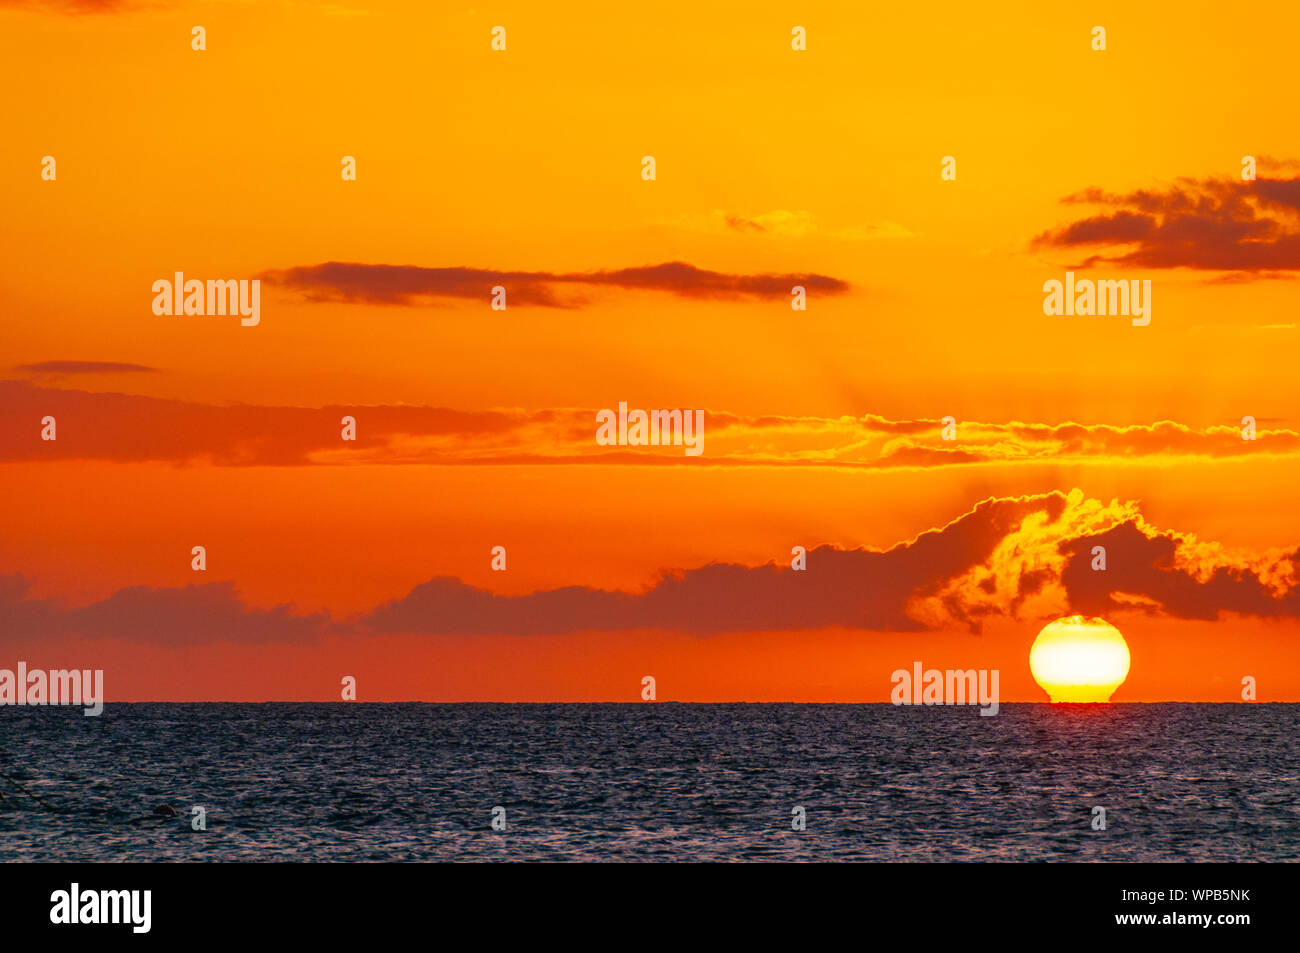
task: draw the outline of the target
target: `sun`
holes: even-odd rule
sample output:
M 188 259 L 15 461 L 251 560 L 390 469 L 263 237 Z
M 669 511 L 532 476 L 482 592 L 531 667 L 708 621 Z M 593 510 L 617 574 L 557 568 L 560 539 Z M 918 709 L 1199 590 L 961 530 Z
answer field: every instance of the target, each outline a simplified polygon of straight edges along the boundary
M 1126 642 L 1117 628 L 1102 619 L 1076 615 L 1052 621 L 1040 631 L 1030 651 L 1029 664 L 1034 678 L 1050 697 L 1051 702 L 1106 702 L 1127 676 L 1130 666 L 1130 655 Z

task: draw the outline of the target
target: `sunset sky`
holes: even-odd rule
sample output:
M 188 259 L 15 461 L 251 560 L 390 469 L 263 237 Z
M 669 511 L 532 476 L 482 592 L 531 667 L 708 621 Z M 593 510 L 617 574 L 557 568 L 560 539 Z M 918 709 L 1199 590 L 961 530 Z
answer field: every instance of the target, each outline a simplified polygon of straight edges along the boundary
M 1028 648 L 1047 621 L 1076 613 L 1107 618 L 1125 634 L 1133 664 L 1114 701 L 1240 701 L 1243 676 L 1257 677 L 1260 701 L 1300 701 L 1300 423 L 1297 419 L 1300 127 L 1295 122 L 1295 3 L 1178 5 L 1015 3 L 928 15 L 916 5 L 548 3 L 461 7 L 414 2 L 0 2 L 4 146 L 0 151 L 0 666 L 103 667 L 108 700 L 337 700 L 342 676 L 356 676 L 359 700 L 639 701 L 642 675 L 655 676 L 660 701 L 888 701 L 895 668 L 1000 668 L 1003 701 L 1047 701 L 1029 674 Z M 704 450 L 597 446 L 595 413 L 623 401 L 633 408 L 704 409 Z M 1152 281 L 1152 320 L 1043 314 L 1043 283 L 1065 275 Z M 154 314 L 152 284 L 177 272 L 199 279 L 261 279 L 261 319 Z M 793 284 L 808 287 L 807 311 L 790 309 Z M 790 571 L 793 546 L 808 549 L 807 572 Z M 492 286 L 507 287 L 508 310 L 490 309 Z M 358 440 L 340 440 L 342 416 L 356 417 Z M 507 571 L 491 570 L 491 547 L 507 548 Z M 207 571 L 190 569 L 194 545 L 207 547 Z M 1107 547 L 1107 571 L 1090 569 L 1094 545 Z M 341 157 L 356 157 L 357 181 L 341 179 Z M 40 439 L 44 416 L 57 418 L 57 441 Z M 807 28 L 807 50 L 791 50 L 793 26 Z M 1242 181 L 1242 157 L 1256 157 L 1257 180 Z M 490 49 L 495 25 L 507 29 L 506 51 Z M 206 51 L 190 49 L 193 26 L 206 29 Z

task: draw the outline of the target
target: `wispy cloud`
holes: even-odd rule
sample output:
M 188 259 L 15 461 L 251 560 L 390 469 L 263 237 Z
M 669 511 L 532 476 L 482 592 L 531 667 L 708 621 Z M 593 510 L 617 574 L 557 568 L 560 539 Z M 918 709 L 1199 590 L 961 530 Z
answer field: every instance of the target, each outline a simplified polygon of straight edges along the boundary
M 848 241 L 915 237 L 911 231 L 899 224 L 885 220 L 831 226 L 824 224 L 808 211 L 779 209 L 756 213 L 740 213 L 716 209 L 707 213 L 682 215 L 664 223 L 670 227 L 708 234 L 737 234 L 788 239 L 798 239 L 814 237 Z
M 118 13 L 160 5 L 160 2 L 138 2 L 138 0 L 0 0 L 0 6 L 36 12 L 57 13 L 76 15 Z
M 156 368 L 138 364 L 121 362 L 102 361 L 52 360 L 41 362 L 18 365 L 13 369 L 19 372 L 42 376 L 87 375 L 102 375 L 132 373 L 156 373 Z
M 811 294 L 844 294 L 851 288 L 846 281 L 814 273 L 761 274 L 735 274 L 706 270 L 681 261 L 612 270 L 573 273 L 509 271 L 474 268 L 328 262 L 322 264 L 267 271 L 258 276 L 270 284 L 301 292 L 311 301 L 343 301 L 412 306 L 427 298 L 472 299 L 488 302 L 493 286 L 505 287 L 509 304 L 578 309 L 590 302 L 590 290 L 659 291 L 690 299 L 717 300 L 790 296 L 792 286 L 801 285 Z
M 0 381 L 0 460 L 99 459 L 221 465 L 437 464 L 442 465 L 569 464 L 682 465 L 683 455 L 657 446 L 608 448 L 595 444 L 596 408 L 504 409 L 469 411 L 410 405 L 334 405 L 314 408 L 267 405 L 213 405 L 134 395 L 39 386 L 29 381 Z M 1238 422 L 1198 428 L 1169 420 L 1135 425 L 959 421 L 957 441 L 942 440 L 942 421 L 922 418 L 893 420 L 876 415 L 829 417 L 795 416 L 747 416 L 714 409 L 706 412 L 705 454 L 690 460 L 711 465 L 909 469 L 959 466 L 1159 462 L 1300 456 L 1300 434 L 1276 421 L 1259 420 L 1256 441 L 1242 441 Z M 44 442 L 32 424 L 50 413 L 59 420 L 59 440 Z M 345 414 L 357 418 L 356 441 L 340 440 L 340 420 Z

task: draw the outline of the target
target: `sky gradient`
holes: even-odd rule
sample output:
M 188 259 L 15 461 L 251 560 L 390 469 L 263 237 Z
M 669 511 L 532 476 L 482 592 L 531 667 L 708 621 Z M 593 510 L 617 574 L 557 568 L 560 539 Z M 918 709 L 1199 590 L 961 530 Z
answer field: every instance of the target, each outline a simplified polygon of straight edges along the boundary
M 103 667 L 109 700 L 332 700 L 352 674 L 361 700 L 639 701 L 642 675 L 655 675 L 661 701 L 887 701 L 897 667 L 1000 668 L 1003 701 L 1046 701 L 1028 672 L 1028 648 L 1044 623 L 1075 612 L 1104 617 L 1125 634 L 1133 666 L 1115 701 L 1240 701 L 1242 676 L 1258 678 L 1260 701 L 1300 701 L 1300 425 L 1295 414 L 1300 213 L 1300 134 L 1293 117 L 1295 5 L 1268 2 L 1247 18 L 1211 2 L 1135 11 L 1127 3 L 1015 4 L 919 19 L 912 10 L 762 3 L 718 11 L 672 2 L 646 13 L 581 3 L 445 9 L 415 2 L 0 3 L 0 80 L 8 91 L 0 169 L 0 492 L 0 666 Z M 704 453 L 595 443 L 597 410 L 630 407 L 704 409 Z M 1152 281 L 1152 321 L 1043 314 L 1044 281 L 1082 277 Z M 261 279 L 261 319 L 154 314 L 152 284 L 179 272 L 200 279 Z M 791 285 L 807 287 L 807 311 L 790 310 Z M 1092 546 L 1107 546 L 1107 571 L 1090 569 Z M 808 550 L 807 572 L 790 571 L 793 546 Z M 340 440 L 342 416 L 357 418 L 357 441 Z M 491 547 L 507 547 L 507 571 L 491 570 Z M 791 50 L 792 26 L 807 27 L 807 51 Z M 191 570 L 192 546 L 207 547 L 207 571 Z M 508 288 L 508 310 L 490 309 L 494 285 Z M 357 181 L 340 178 L 342 156 L 356 157 Z M 507 27 L 507 50 L 490 49 L 494 25 Z M 57 441 L 40 439 L 44 416 L 57 418 Z M 1107 50 L 1090 48 L 1095 24 L 1107 28 Z M 194 25 L 206 28 L 207 50 L 190 49 Z M 642 180 L 642 156 L 656 157 L 657 179 Z

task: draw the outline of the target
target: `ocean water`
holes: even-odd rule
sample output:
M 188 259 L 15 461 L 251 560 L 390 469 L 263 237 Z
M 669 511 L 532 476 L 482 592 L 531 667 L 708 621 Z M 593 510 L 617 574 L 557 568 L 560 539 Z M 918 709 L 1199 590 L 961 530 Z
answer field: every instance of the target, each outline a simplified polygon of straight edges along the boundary
M 150 861 L 661 860 L 1084 861 L 1300 861 L 1300 705 L 1125 704 L 1102 706 L 1002 705 L 999 716 L 980 717 L 977 708 L 775 704 L 111 704 L 95 719 L 74 708 L 0 708 L 0 861 Z M 193 805 L 206 808 L 207 831 L 190 829 Z M 1095 806 L 1106 808 L 1106 830 L 1091 829 Z M 505 808 L 505 831 L 491 829 L 493 807 Z M 805 809 L 806 830 L 792 831 L 793 808 Z M 154 816 L 161 804 L 173 806 L 177 817 Z

